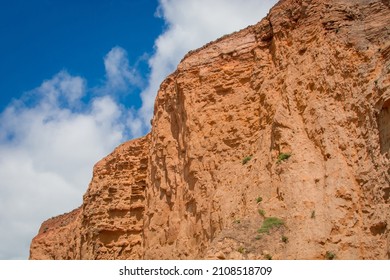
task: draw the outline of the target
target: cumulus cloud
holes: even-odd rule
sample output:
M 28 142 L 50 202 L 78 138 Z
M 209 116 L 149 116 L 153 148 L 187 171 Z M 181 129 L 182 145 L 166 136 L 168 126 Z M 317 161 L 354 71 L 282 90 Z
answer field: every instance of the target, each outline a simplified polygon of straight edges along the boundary
M 205 0 L 160 0 L 160 4 L 157 15 L 164 19 L 166 26 L 166 30 L 155 40 L 155 53 L 149 61 L 151 72 L 147 87 L 141 92 L 142 106 L 139 113 L 145 131 L 149 130 L 152 115 L 155 97 L 160 84 L 167 75 L 174 71 L 178 63 L 187 52 L 200 47 L 210 41 L 229 33 L 242 29 L 249 25 L 254 24 L 261 20 L 267 13 L 272 6 L 278 1 L 274 0 L 215 0 L 211 1 Z
M 50 80 L 45 82 L 36 90 L 29 93 L 36 96 L 49 105 L 57 105 L 64 102 L 71 106 L 75 105 L 85 93 L 85 81 L 80 77 L 73 77 L 64 71 L 62 71 Z M 27 95 L 27 97 L 32 97 Z
M 0 220 L 0 238 L 3 244 L 0 253 L 0 258 L 27 258 L 29 242 L 36 233 L 40 223 L 48 218 L 48 212 L 53 215 L 66 212 L 80 205 L 82 201 L 82 195 L 85 191 L 91 177 L 93 164 L 108 153 L 123 140 L 126 132 L 125 124 L 127 113 L 109 96 L 102 96 L 92 99 L 86 104 L 80 100 L 86 93 L 85 81 L 80 77 L 72 76 L 66 72 L 62 71 L 49 80 L 42 83 L 41 86 L 24 95 L 21 99 L 11 103 L 0 116 L 0 199 L 1 203 Z M 22 250 L 14 250 L 23 246 Z
M 129 90 L 131 86 L 135 86 L 140 87 L 142 84 L 142 80 L 140 76 L 134 67 L 130 67 L 128 62 L 127 53 L 123 48 L 117 46 L 112 48 L 109 53 L 105 56 L 104 60 L 104 64 L 106 73 L 106 82 L 104 87 L 99 90 L 106 94 L 121 93 L 125 93 Z

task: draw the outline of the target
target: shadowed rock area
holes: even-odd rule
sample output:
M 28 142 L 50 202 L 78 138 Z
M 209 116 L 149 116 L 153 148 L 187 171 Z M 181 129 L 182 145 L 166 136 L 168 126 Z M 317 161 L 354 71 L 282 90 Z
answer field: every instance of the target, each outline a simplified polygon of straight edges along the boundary
M 176 69 L 161 85 L 156 98 L 151 132 L 144 137 L 124 143 L 95 165 L 92 180 L 79 209 L 44 222 L 31 244 L 30 259 L 368 259 L 390 259 L 390 150 L 390 2 L 383 0 L 285 0 L 280 2 L 257 24 L 221 38 L 187 54 Z

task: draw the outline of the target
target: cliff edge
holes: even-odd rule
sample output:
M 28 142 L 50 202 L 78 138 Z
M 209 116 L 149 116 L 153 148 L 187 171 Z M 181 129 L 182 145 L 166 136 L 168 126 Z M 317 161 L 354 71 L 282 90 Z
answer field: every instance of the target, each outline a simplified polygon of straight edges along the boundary
M 262 21 L 243 30 L 221 38 L 187 54 L 176 69 L 161 85 L 156 98 L 151 132 L 144 137 L 124 143 L 95 165 L 92 180 L 79 209 L 44 222 L 31 244 L 30 259 L 343 259 L 390 259 L 390 0 L 285 0 L 279 2 Z

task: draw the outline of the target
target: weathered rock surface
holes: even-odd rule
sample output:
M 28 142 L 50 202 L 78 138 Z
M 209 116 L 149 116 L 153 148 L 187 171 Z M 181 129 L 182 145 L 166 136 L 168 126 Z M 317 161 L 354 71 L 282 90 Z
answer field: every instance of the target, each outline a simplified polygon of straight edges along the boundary
M 262 22 L 222 38 L 188 54 L 181 62 L 176 71 L 163 82 L 157 95 L 151 132 L 147 136 L 123 144 L 95 166 L 92 180 L 80 209 L 44 222 L 38 234 L 32 241 L 30 259 L 260 259 L 264 258 L 283 259 L 390 259 L 390 253 L 390 17 L 390 1 L 381 0 L 327 0 L 285 0 L 278 3 Z M 283 221 L 284 225 L 270 229 L 269 233 L 257 232 L 268 217 L 275 217 Z

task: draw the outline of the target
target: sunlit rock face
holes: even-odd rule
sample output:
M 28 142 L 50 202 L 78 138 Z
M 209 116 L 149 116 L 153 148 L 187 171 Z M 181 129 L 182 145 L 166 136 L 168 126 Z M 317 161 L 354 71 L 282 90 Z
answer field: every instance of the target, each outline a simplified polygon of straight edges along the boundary
M 390 1 L 342 0 L 285 0 L 280 2 L 258 24 L 219 39 L 186 55 L 177 68 L 161 85 L 155 103 L 151 132 L 144 137 L 124 143 L 94 166 L 93 177 L 80 208 L 71 212 L 44 222 L 38 234 L 32 241 L 30 259 L 265 259 L 386 259 L 390 258 L 390 211 L 389 207 L 390 179 L 389 165 L 390 83 Z

